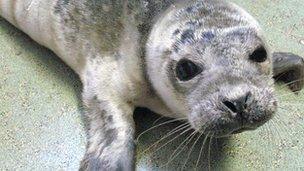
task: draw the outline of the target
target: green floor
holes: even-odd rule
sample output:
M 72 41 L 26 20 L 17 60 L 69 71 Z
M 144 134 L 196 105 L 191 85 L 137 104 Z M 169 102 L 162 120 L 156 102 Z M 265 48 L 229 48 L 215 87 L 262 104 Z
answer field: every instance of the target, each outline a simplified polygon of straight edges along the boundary
M 57 58 L 53 53 L 38 45 L 2 19 L 0 19 L 0 170 L 76 170 L 82 157 L 85 147 L 85 138 L 81 114 L 82 110 L 80 98 L 81 94 L 81 85 L 78 77 Z M 237 135 L 229 139 L 215 140 L 210 145 L 206 143 L 200 164 L 204 165 L 205 170 L 209 167 L 213 170 L 267 170 L 271 168 L 281 170 L 304 170 L 304 91 L 297 96 L 291 94 L 288 90 L 281 86 L 277 86 L 279 96 L 281 100 L 279 112 L 274 120 L 256 131 Z M 262 24 L 273 50 L 292 52 L 304 56 L 304 12 L 303 8 L 304 0 L 234 0 L 255 16 Z M 191 147 L 191 143 L 182 151 L 176 148 L 186 137 L 178 138 L 161 149 L 157 150 L 163 144 L 170 141 L 174 136 L 166 139 L 150 150 L 146 150 L 150 145 L 176 125 L 166 125 L 151 131 L 142 136 L 138 144 L 138 170 L 174 170 L 181 169 L 186 160 Z M 149 113 L 138 112 L 136 118 L 139 129 L 143 130 L 151 126 L 156 118 Z M 202 141 L 200 141 L 191 154 L 186 166 L 193 169 L 196 165 Z M 166 167 L 158 168 L 167 162 L 175 150 L 182 153 Z

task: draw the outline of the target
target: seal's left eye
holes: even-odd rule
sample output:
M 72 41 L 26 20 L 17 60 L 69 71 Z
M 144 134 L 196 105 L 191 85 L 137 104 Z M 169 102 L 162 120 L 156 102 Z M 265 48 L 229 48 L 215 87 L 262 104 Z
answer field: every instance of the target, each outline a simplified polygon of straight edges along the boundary
M 200 73 L 202 72 L 202 70 L 201 68 L 191 61 L 186 59 L 182 59 L 177 63 L 176 70 L 176 74 L 179 80 L 184 81 L 188 81 L 192 79 Z
M 256 49 L 249 57 L 250 60 L 255 62 L 260 63 L 265 62 L 267 59 L 267 52 L 265 48 L 264 47 L 260 47 Z

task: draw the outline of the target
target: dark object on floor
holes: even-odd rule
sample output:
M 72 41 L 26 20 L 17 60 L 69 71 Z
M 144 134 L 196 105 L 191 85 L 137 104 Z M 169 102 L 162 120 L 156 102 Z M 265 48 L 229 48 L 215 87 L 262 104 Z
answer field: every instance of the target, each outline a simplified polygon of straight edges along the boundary
M 276 82 L 284 82 L 288 86 L 290 90 L 296 93 L 301 90 L 304 86 L 304 60 L 301 56 L 295 55 L 291 53 L 280 52 L 276 52 L 274 53 L 273 54 L 273 68 L 274 78 Z

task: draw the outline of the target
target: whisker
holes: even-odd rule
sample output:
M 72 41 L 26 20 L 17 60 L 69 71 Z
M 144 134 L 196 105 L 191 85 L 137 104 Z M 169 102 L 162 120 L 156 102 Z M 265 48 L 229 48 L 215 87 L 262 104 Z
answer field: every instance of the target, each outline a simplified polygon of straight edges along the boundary
M 270 143 L 272 142 L 270 137 L 269 128 L 269 124 L 267 124 L 262 128 L 265 130 L 267 139 L 266 140 L 268 150 L 269 149 L 272 147 Z M 271 150 L 271 157 L 273 155 Z M 268 165 L 271 166 L 271 165 L 272 164 Z
M 155 150 L 154 150 L 153 154 L 154 153 L 156 152 L 170 143 L 185 133 L 193 129 L 191 128 L 186 129 L 184 132 L 183 132 L 170 140 L 164 144 L 159 147 Z M 188 127 L 190 127 L 190 125 L 188 125 L 184 128 L 182 129 L 184 129 Z
M 276 96 L 281 100 L 279 101 L 283 101 L 280 103 L 284 103 L 285 99 L 283 98 L 288 98 L 292 100 L 296 100 L 298 97 L 293 93 L 281 93 L 278 95 Z M 299 99 L 299 101 L 302 101 L 303 103 L 303 101 Z M 295 93 L 297 93 L 296 91 Z
M 211 146 L 214 133 L 210 138 L 209 144 L 208 157 L 209 155 L 208 159 L 209 157 L 208 164 L 209 171 L 211 171 Z
M 272 138 L 276 136 L 273 135 L 273 131 L 272 133 L 270 125 L 272 123 L 268 122 L 269 123 L 265 124 L 265 129 L 267 133 L 267 140 L 266 138 L 267 145 L 267 149 L 270 149 L 267 151 L 270 151 L 269 153 L 267 152 L 266 155 L 274 156 L 273 150 L 272 150 L 274 146 L 276 146 L 275 142 L 277 141 Z M 270 168 L 272 167 L 272 163 L 271 162 L 267 162 L 267 167 Z
M 282 105 L 277 108 L 287 111 L 285 112 L 293 112 L 293 114 L 299 116 L 297 117 L 301 117 L 301 113 L 302 112 L 298 113 L 299 111 L 296 110 L 288 107 L 289 106 L 283 106 L 282 108 Z
M 152 127 L 144 131 L 140 134 L 136 140 L 138 142 L 141 136 L 148 132 L 149 131 L 150 131 L 161 126 L 171 123 L 181 121 L 186 120 L 186 118 L 180 118 L 178 119 L 173 119 L 162 123 Z
M 178 132 L 183 130 L 183 132 L 178 135 L 166 143 L 159 147 L 155 150 L 154 149 L 153 153 L 157 152 L 157 151 L 171 142 L 185 133 L 191 130 L 192 130 L 192 127 L 191 129 L 190 125 L 186 124 L 188 125 L 185 125 L 181 128 L 179 128 L 173 132 L 169 133 L 169 135 L 164 135 L 166 136 L 162 138 L 151 145 L 145 150 L 144 151 L 140 153 L 140 155 L 143 154 L 148 151 L 157 144 L 166 138 Z M 187 128 L 188 128 L 187 130 L 186 127 Z M 186 129 L 186 130 L 185 130 L 184 129 Z
M 152 125 L 153 126 L 159 121 L 164 118 L 166 117 L 162 116 L 160 117 L 153 122 Z
M 285 123 L 278 118 L 276 117 L 273 118 L 274 120 L 277 124 L 278 126 L 279 124 L 279 127 L 283 129 L 283 133 L 285 130 L 286 134 L 287 132 L 291 137 L 292 135 L 288 129 L 289 128 L 285 125 L 287 124 Z
M 304 80 L 303 78 L 301 79 L 293 80 L 293 81 L 286 83 L 285 83 L 280 86 L 284 86 L 285 87 L 278 89 L 281 90 L 286 87 L 290 85 Z
M 270 142 L 273 142 L 272 139 L 274 136 L 272 131 L 271 130 L 269 122 L 266 126 L 267 126 L 266 129 L 267 127 L 268 139 L 268 143 L 271 147 Z
M 304 112 L 302 112 L 299 108 L 295 109 L 290 108 L 289 106 L 284 106 L 282 107 L 281 105 L 280 109 L 285 110 L 287 112 L 293 111 L 292 116 L 293 114 L 295 119 L 294 120 L 295 122 L 293 123 L 297 124 L 300 123 L 301 127 L 303 124 L 303 118 Z M 290 128 L 289 130 L 290 126 L 289 127 L 290 123 L 287 123 L 280 120 L 281 121 L 284 126 L 285 124 L 285 126 L 289 133 Z M 279 118 L 278 119 L 279 121 Z
M 188 153 L 186 160 L 183 165 L 182 168 L 183 171 L 185 167 L 187 162 L 188 161 L 193 150 L 198 141 L 203 134 L 203 132 L 201 133 L 200 134 L 197 139 L 193 144 L 192 147 L 191 147 L 189 152 Z
M 267 129 L 268 124 L 266 123 L 265 125 L 261 126 L 261 132 L 265 134 L 265 140 L 267 138 L 266 142 L 267 141 L 268 142 L 269 133 Z M 264 138 L 264 137 L 263 136 L 263 138 Z
M 279 129 L 275 123 L 275 122 L 272 121 L 274 120 L 270 120 L 271 125 L 275 126 L 274 127 L 274 129 L 275 133 L 279 136 L 277 136 L 279 139 L 280 144 L 282 142 L 283 142 L 282 136 L 281 135 L 278 131 L 278 129 Z
M 197 133 L 198 132 L 194 132 L 184 140 L 174 151 L 170 156 L 168 161 L 164 166 L 168 165 L 168 164 L 176 158 L 182 151 L 191 141 L 195 136 Z M 180 149 L 178 148 L 181 148 L 180 152 L 176 152 Z M 161 167 L 163 167 L 162 165 Z
M 290 71 L 286 71 L 282 73 L 281 73 L 277 76 L 278 77 L 274 79 L 274 83 L 277 83 L 275 82 L 279 81 L 279 79 L 283 77 L 283 76 L 289 72 Z
M 280 106 L 277 107 L 280 109 L 282 109 L 287 112 L 294 112 L 292 113 L 293 115 L 296 114 L 299 116 L 302 116 L 304 114 L 300 108 L 300 106 L 301 108 L 303 104 L 299 103 L 291 103 L 287 102 L 285 103 L 281 103 Z
M 198 168 L 199 162 L 201 158 L 204 147 L 205 144 L 207 140 L 209 135 L 210 135 L 210 132 L 208 132 L 208 133 L 205 137 L 203 141 L 202 146 L 201 145 L 199 156 L 196 162 L 196 164 L 195 168 Z
M 293 112 L 292 115 L 296 116 L 294 117 L 299 119 L 296 119 L 295 123 L 299 124 L 297 123 L 303 124 L 302 121 L 303 121 L 302 116 L 303 118 L 303 113 L 299 111 L 297 111 L 293 109 L 291 109 L 286 106 L 282 107 L 283 106 L 279 107 L 281 109 L 287 112 Z M 287 130 L 289 130 L 288 127 L 289 129 L 289 125 L 286 125 Z
M 280 107 L 279 105 L 279 109 L 282 109 L 288 112 L 294 112 L 295 115 L 298 111 L 298 110 L 291 108 L 289 107 L 291 107 L 290 104 L 283 103 L 282 102 Z
M 286 97 L 292 97 L 297 98 L 296 94 L 301 92 L 303 90 L 299 90 L 299 91 L 290 92 L 286 93 L 281 93 L 277 95 L 279 98 Z
M 304 105 L 301 103 L 302 101 L 298 102 L 281 102 L 280 104 L 283 106 L 300 106 Z M 303 100 L 303 102 L 304 102 L 304 101 Z
M 290 32 L 288 33 L 284 32 L 284 30 L 281 30 L 275 27 L 271 28 L 274 29 L 285 35 L 288 34 L 288 36 L 292 36 L 293 39 L 301 39 L 304 37 L 300 35 L 299 34 L 291 33 Z

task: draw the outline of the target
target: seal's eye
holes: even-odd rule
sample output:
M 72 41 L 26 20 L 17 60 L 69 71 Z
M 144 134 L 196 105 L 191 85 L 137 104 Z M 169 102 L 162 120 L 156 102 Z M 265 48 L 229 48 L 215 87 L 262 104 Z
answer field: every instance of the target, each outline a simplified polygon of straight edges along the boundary
M 249 59 L 255 62 L 261 63 L 266 61 L 267 59 L 267 52 L 265 48 L 264 47 L 260 47 L 256 49 L 249 57 Z
M 195 77 L 196 76 L 203 71 L 202 70 L 202 69 L 194 63 L 191 61 L 186 59 L 182 59 L 177 63 L 176 70 L 176 74 L 179 80 L 184 81 L 188 81 Z

